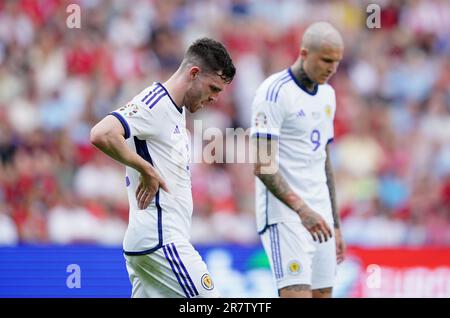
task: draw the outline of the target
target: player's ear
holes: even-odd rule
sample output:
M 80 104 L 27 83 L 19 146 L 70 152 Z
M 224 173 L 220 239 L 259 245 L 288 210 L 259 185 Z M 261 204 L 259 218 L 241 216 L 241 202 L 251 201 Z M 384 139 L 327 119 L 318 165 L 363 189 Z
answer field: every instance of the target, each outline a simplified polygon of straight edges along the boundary
M 198 75 L 199 77 L 200 69 L 198 66 L 192 66 L 189 70 L 189 75 L 190 79 L 195 79 Z
M 300 51 L 300 56 L 301 54 L 302 59 L 306 59 L 308 55 L 308 49 L 307 49 L 303 47 L 302 47 Z

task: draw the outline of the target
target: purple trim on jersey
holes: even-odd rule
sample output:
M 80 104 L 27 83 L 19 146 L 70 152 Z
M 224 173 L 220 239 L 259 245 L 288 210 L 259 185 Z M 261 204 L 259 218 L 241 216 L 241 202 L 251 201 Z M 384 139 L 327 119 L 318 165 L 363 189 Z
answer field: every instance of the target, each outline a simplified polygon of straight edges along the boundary
M 328 138 L 327 145 L 333 142 L 334 140 L 334 138 L 330 138 L 329 140 Z
M 174 253 L 185 275 L 189 281 L 193 290 L 195 294 L 195 295 L 199 295 L 199 294 L 185 266 L 181 260 L 174 243 L 171 243 Z
M 293 78 L 288 78 L 288 79 L 283 81 L 277 89 L 276 94 L 274 100 L 274 102 L 277 102 L 278 95 L 283 85 L 291 81 L 292 79 Z
M 130 180 L 128 176 L 127 175 L 125 179 L 126 183 L 126 187 L 128 187 L 130 184 Z
M 167 90 L 162 84 L 158 82 L 157 85 L 158 85 L 163 88 L 167 95 L 170 99 L 172 102 L 172 103 L 179 113 L 182 114 L 183 112 L 183 107 L 178 107 L 177 105 L 172 98 Z
M 172 269 L 172 271 L 175 275 L 178 281 L 178 282 L 183 290 L 186 296 L 186 298 L 191 298 L 189 293 L 187 291 L 185 287 L 181 281 L 181 280 L 176 270 L 175 269 L 171 259 L 168 254 L 166 250 L 166 246 L 163 246 L 163 249 L 166 260 L 168 261 L 170 266 Z
M 149 153 L 147 145 L 146 140 L 142 140 L 138 138 L 135 135 L 134 140 L 137 154 L 147 161 L 153 166 L 153 162 L 151 157 Z
M 164 92 L 163 94 L 159 95 L 159 96 L 149 107 L 149 109 L 152 109 L 159 101 L 159 100 L 165 96 L 166 96 L 168 95 Z
M 134 137 L 135 144 L 137 153 L 144 159 L 149 162 L 153 167 L 154 165 L 148 149 L 146 140 L 141 140 L 136 137 Z M 162 221 L 162 209 L 160 205 L 159 198 L 160 200 L 160 190 L 158 189 L 155 196 L 155 204 L 157 208 L 158 218 L 158 223 L 159 247 L 161 247 L 163 243 Z
M 124 255 L 143 255 L 152 253 L 162 247 L 163 242 L 162 219 L 162 209 L 160 203 L 160 192 L 159 188 L 155 195 L 155 203 L 157 210 L 157 215 L 158 221 L 157 225 L 158 229 L 158 244 L 154 247 L 150 249 L 142 251 L 124 251 Z M 141 140 L 134 136 L 134 141 L 137 154 L 153 166 L 153 162 L 148 150 L 147 144 L 145 140 Z
M 153 94 L 152 95 L 147 101 L 145 101 L 146 106 L 147 104 L 148 106 L 150 102 L 161 94 L 165 94 L 164 90 L 160 88 Z M 151 105 L 150 109 L 152 107 Z
M 253 133 L 252 136 L 254 138 L 263 138 L 268 140 L 275 139 L 275 140 L 279 138 L 279 136 L 274 134 L 267 133 L 263 133 L 257 132 L 255 133 Z
M 111 115 L 115 117 L 119 120 L 122 125 L 124 129 L 125 135 L 124 134 L 125 139 L 128 139 L 130 136 L 131 135 L 129 126 L 127 122 L 123 116 L 120 113 L 116 112 L 112 112 L 108 115 Z
M 317 94 L 319 85 L 316 84 L 316 85 L 313 92 L 309 92 L 307 88 L 301 83 L 297 80 L 297 79 L 293 74 L 291 70 L 291 68 L 289 68 L 288 71 L 294 81 L 297 85 L 300 88 L 305 92 L 310 95 L 313 96 Z
M 154 93 L 155 93 L 155 92 L 158 88 L 158 86 L 156 86 L 151 90 L 149 91 L 147 95 L 142 98 L 141 102 L 145 102 L 145 101 L 148 97 Z
M 265 217 L 266 221 L 264 226 L 263 229 L 258 232 L 259 235 L 262 235 L 267 229 L 269 225 L 268 224 L 268 201 L 269 193 L 268 195 L 268 190 L 266 187 L 265 196 Z
M 278 81 L 278 82 L 273 89 L 271 93 L 270 100 L 274 102 L 276 101 L 276 95 L 278 95 L 279 90 L 284 83 L 287 82 L 288 82 L 292 79 L 288 73 L 282 80 Z
M 276 86 L 282 81 L 288 78 L 289 77 L 289 73 L 287 73 L 283 72 L 283 74 L 273 82 L 270 84 L 268 89 L 266 93 L 266 101 L 272 101 L 273 92 Z M 269 95 L 270 93 L 270 97 Z

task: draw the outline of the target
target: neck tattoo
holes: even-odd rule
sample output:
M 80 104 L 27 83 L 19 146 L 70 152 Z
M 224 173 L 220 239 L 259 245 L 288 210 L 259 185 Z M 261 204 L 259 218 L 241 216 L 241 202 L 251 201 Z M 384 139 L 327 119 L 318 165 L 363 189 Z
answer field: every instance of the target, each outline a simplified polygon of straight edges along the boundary
M 317 83 L 310 79 L 306 73 L 303 67 L 303 63 L 302 63 L 299 68 L 295 69 L 292 70 L 294 75 L 299 82 L 300 83 L 301 83 L 303 87 L 305 87 L 308 91 L 312 93 L 316 89 Z

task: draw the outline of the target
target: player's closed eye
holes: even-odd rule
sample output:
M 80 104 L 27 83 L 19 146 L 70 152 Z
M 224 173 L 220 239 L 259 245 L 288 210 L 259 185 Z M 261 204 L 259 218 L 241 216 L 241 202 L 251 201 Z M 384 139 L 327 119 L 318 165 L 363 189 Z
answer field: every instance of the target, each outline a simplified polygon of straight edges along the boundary
M 211 85 L 210 88 L 211 92 L 215 93 L 219 93 L 221 90 L 221 89 L 215 86 Z

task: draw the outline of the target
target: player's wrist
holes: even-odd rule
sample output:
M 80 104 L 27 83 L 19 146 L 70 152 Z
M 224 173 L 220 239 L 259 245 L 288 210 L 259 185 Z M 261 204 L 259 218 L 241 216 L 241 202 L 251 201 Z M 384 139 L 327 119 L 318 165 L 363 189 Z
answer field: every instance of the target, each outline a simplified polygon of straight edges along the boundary
M 137 168 L 138 172 L 139 172 L 143 175 L 153 176 L 155 171 L 153 166 L 149 163 L 145 161 L 143 165 L 141 165 Z
M 301 217 L 307 213 L 309 209 L 309 208 L 304 202 L 302 203 L 301 203 L 297 209 L 294 210 L 299 214 L 300 218 Z

